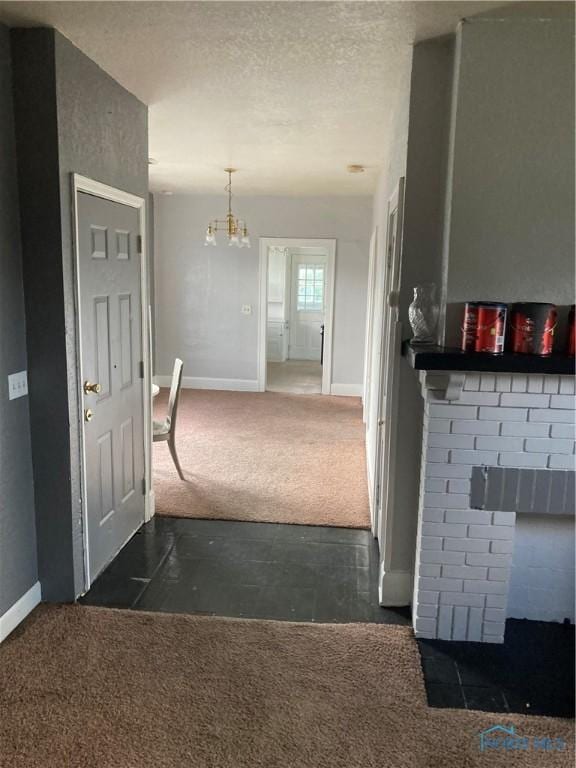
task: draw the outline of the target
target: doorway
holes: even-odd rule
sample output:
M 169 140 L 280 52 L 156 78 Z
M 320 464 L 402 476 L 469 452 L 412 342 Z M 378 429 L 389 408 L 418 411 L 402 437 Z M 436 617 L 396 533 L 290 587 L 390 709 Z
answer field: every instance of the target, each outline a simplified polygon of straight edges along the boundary
M 77 175 L 73 176 L 79 350 L 78 393 L 80 406 L 83 521 L 86 589 L 150 515 L 150 434 L 151 430 L 148 311 L 144 246 L 144 203 L 141 199 Z
M 299 239 L 261 238 L 260 243 L 260 302 L 258 356 L 258 390 L 298 394 L 330 394 L 331 388 L 333 306 L 335 267 L 335 241 L 326 239 Z

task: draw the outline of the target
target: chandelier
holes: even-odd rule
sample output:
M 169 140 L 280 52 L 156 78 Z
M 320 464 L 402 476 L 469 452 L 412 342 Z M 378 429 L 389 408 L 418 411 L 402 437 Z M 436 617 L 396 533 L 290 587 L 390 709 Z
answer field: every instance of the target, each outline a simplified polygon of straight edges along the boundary
M 225 168 L 224 170 L 228 175 L 228 183 L 225 188 L 228 194 L 228 212 L 225 219 L 215 219 L 210 222 L 206 230 L 205 245 L 217 246 L 216 236 L 216 232 L 221 231 L 225 231 L 228 239 L 228 245 L 241 248 L 251 246 L 250 238 L 246 224 L 243 220 L 236 218 L 232 212 L 232 183 L 231 178 L 236 169 L 232 168 Z

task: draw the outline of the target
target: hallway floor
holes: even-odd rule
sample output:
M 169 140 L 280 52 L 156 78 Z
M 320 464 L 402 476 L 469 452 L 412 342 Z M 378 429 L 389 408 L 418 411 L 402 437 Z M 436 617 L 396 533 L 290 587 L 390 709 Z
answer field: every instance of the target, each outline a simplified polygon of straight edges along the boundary
M 377 591 L 378 557 L 377 546 L 370 532 L 333 528 L 195 520 L 181 520 L 157 517 L 137 533 L 95 583 L 81 602 L 85 604 L 154 611 L 315 622 L 367 622 L 409 624 L 409 613 L 406 609 L 388 610 L 379 607 Z
M 186 480 L 182 481 L 175 470 L 166 443 L 154 444 L 153 465 L 157 514 L 164 516 L 358 528 L 370 528 L 364 431 L 361 398 L 229 391 L 185 390 L 181 392 L 176 429 L 177 450 Z M 167 390 L 163 389 L 154 402 L 155 418 L 162 421 L 166 410 Z
M 321 394 L 322 374 L 322 367 L 319 362 L 294 360 L 288 360 L 284 362 L 267 362 L 267 372 L 266 391 L 291 394 Z

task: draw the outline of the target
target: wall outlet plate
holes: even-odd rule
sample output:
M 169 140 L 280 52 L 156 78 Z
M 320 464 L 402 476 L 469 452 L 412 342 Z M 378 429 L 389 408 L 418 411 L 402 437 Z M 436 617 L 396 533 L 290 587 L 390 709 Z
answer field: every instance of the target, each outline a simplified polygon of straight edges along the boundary
M 252 314 L 252 306 L 249 304 L 243 304 L 241 310 L 242 314 L 248 315 Z
M 27 395 L 28 393 L 27 371 L 25 370 L 20 372 L 15 373 L 8 376 L 9 394 L 9 399 L 12 400 Z

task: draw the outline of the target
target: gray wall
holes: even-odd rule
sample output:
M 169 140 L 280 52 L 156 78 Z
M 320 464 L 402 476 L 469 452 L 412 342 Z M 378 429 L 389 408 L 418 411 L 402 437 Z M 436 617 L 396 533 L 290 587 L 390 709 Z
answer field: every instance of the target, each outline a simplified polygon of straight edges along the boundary
M 414 46 L 410 81 L 404 84 L 401 101 L 397 104 L 393 144 L 387 167 L 382 174 L 374 206 L 374 222 L 379 228 L 379 255 L 382 262 L 387 227 L 386 218 L 387 202 L 401 176 L 405 176 L 404 221 L 399 306 L 404 338 L 412 336 L 408 319 L 408 307 L 413 297 L 413 287 L 420 282 L 435 282 L 440 290 L 442 275 L 442 244 L 453 55 L 453 38 L 443 38 L 420 43 Z M 413 570 L 418 503 L 423 403 L 417 376 L 402 358 L 399 369 L 400 380 L 397 415 L 391 428 L 396 430 L 395 502 L 393 513 L 394 540 L 389 570 L 403 572 Z
M 405 211 L 400 306 L 405 338 L 411 335 L 406 314 L 415 284 L 426 280 L 441 283 L 447 307 L 447 343 L 459 343 L 461 302 L 472 299 L 552 301 L 560 305 L 574 302 L 574 93 L 573 22 L 568 18 L 547 20 L 541 4 L 539 15 L 527 7 L 527 18 L 517 10 L 512 16 L 468 20 L 459 27 L 457 39 L 429 40 L 414 47 L 411 85 L 405 84 L 399 103 L 393 106 L 395 129 L 391 151 L 374 200 L 374 222 L 380 228 L 380 246 L 386 234 L 385 205 L 400 175 L 406 175 Z M 403 570 L 413 561 L 421 445 L 422 402 L 416 374 L 403 360 L 400 365 L 400 390 L 396 425 L 398 437 L 392 569 Z
M 414 47 L 410 92 L 400 300 L 400 318 L 403 324 L 403 338 L 410 338 L 412 334 L 408 319 L 408 308 L 413 299 L 413 286 L 423 282 L 434 282 L 440 292 L 442 277 L 442 242 L 453 59 L 453 39 L 440 39 L 423 42 Z M 395 530 L 398 534 L 391 558 L 393 569 L 412 568 L 415 552 L 423 405 L 418 378 L 403 358 L 400 364 L 400 379 L 395 486 Z
M 442 280 L 442 244 L 443 240 L 451 98 L 454 52 L 454 38 L 446 37 L 415 44 L 410 89 L 410 104 L 408 136 L 400 309 L 406 339 L 412 335 L 408 319 L 408 308 L 413 299 L 413 287 L 419 283 L 431 282 L 436 284 L 439 299 Z
M 31 448 L 28 398 L 24 397 L 9 402 L 7 375 L 27 368 L 23 285 L 16 171 L 16 159 L 12 97 L 12 75 L 9 34 L 5 27 L 0 26 L 0 146 L 2 150 L 2 161 L 0 165 L 0 308 L 0 578 L 0 616 L 31 588 L 37 580 L 36 542 Z
M 468 300 L 549 301 L 563 306 L 574 302 L 574 26 L 571 19 L 471 19 L 459 26 L 456 78 L 456 95 L 452 117 L 453 142 L 450 172 L 452 191 L 445 252 L 446 260 L 447 344 L 459 343 L 462 303 Z
M 83 588 L 82 525 L 80 502 L 80 448 L 78 422 L 76 341 L 70 175 L 72 171 L 146 198 L 148 185 L 147 148 L 147 109 L 59 33 L 48 29 L 12 30 L 18 139 L 19 172 L 24 256 L 30 390 L 39 564 L 44 599 L 51 600 L 72 600 Z
M 258 291 L 259 237 L 337 238 L 333 370 L 333 383 L 361 386 L 362 380 L 370 219 L 370 199 L 363 197 L 237 197 L 234 201 L 235 212 L 247 220 L 252 239 L 252 249 L 229 248 L 225 243 L 215 248 L 203 246 L 206 227 L 209 221 L 226 210 L 226 196 L 170 196 L 156 195 L 155 199 L 156 219 L 155 281 L 156 303 L 156 374 L 170 376 L 175 355 L 184 359 L 185 376 L 250 380 L 257 379 Z M 253 315 L 240 314 L 242 304 L 252 304 Z

